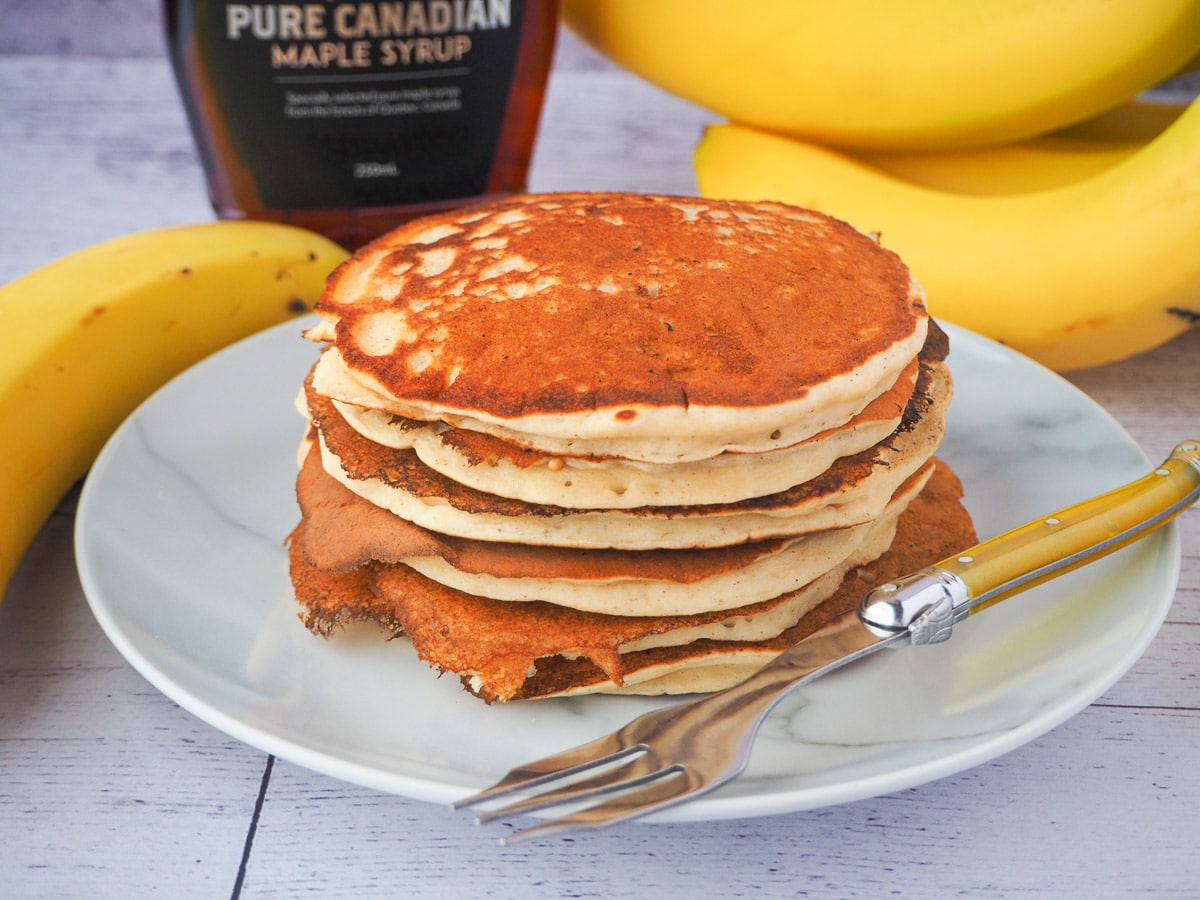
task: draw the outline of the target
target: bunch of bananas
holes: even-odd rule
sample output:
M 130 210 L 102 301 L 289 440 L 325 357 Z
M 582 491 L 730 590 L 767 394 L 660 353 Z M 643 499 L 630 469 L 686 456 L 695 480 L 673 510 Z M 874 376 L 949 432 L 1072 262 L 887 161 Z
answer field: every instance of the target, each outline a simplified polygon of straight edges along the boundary
M 227 344 L 310 309 L 323 288 L 328 273 L 348 255 L 340 246 L 303 229 L 267 223 L 218 222 L 135 233 L 85 249 L 0 287 L 0 332 L 6 339 L 0 357 L 0 416 L 6 438 L 0 456 L 0 598 L 36 532 L 68 489 L 86 471 L 111 433 L 145 398 L 174 375 Z
M 1116 361 L 1161 344 L 1200 320 L 1200 102 L 1187 106 L 1135 99 L 1147 88 L 1195 64 L 1200 48 L 1200 0 L 1100 4 L 1087 0 L 1043 0 L 1039 2 L 924 0 L 882 5 L 866 0 L 764 0 L 734 8 L 719 0 L 564 0 L 565 21 L 582 39 L 631 72 L 729 119 L 708 128 L 695 153 L 698 188 L 705 196 L 780 200 L 822 210 L 875 234 L 904 258 L 926 288 L 932 314 L 1003 342 L 1055 369 L 1070 370 Z

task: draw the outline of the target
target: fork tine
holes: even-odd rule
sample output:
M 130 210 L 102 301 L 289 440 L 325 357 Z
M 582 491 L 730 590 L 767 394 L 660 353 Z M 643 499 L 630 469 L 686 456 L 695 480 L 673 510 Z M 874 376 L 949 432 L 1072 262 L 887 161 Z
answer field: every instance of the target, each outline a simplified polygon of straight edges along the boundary
M 618 794 L 597 804 L 557 818 L 547 820 L 509 834 L 502 838 L 502 843 L 510 845 L 536 837 L 544 837 L 565 831 L 582 829 L 593 830 L 638 818 L 674 805 L 705 789 L 705 784 L 690 777 L 685 770 L 678 768 L 662 770 L 665 776 L 644 784 L 636 790 Z
M 619 731 L 578 746 L 513 768 L 493 785 L 473 795 L 454 801 L 451 805 L 455 810 L 473 806 L 527 788 L 531 788 L 611 762 L 643 749 L 642 745 L 636 744 L 628 745 L 621 738 Z
M 673 768 L 663 768 L 651 754 L 642 754 L 610 769 L 598 773 L 588 778 L 571 782 L 491 810 L 481 812 L 477 817 L 477 821 L 482 824 L 502 817 L 527 813 L 553 806 L 584 800 L 593 796 L 636 787 L 670 773 Z

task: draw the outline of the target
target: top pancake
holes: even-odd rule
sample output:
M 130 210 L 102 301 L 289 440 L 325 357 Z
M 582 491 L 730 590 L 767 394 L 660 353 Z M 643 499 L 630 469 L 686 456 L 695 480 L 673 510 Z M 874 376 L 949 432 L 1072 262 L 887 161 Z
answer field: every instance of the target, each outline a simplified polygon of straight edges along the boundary
M 787 446 L 847 421 L 893 384 L 920 349 L 928 326 L 923 294 L 899 258 L 847 224 L 814 212 L 781 205 L 623 194 L 550 194 L 518 197 L 418 220 L 363 248 L 334 274 L 317 308 L 324 321 L 308 333 L 315 340 L 334 342 L 317 371 L 317 391 L 345 403 L 488 433 L 537 449 L 664 462 L 706 458 L 727 450 L 761 452 Z

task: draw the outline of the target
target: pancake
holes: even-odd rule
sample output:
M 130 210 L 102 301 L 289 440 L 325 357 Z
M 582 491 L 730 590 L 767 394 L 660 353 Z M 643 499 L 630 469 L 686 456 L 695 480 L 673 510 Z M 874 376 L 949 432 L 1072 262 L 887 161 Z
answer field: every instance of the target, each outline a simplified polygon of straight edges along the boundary
M 849 422 L 794 445 L 762 453 L 726 452 L 708 459 L 668 464 L 654 464 L 609 457 L 603 458 L 545 454 L 486 434 L 399 418 L 335 401 L 335 408 L 355 431 L 372 442 L 399 449 L 412 448 L 421 462 L 455 482 L 491 494 L 527 502 L 580 509 L 727 503 L 781 491 L 822 473 L 839 458 L 865 450 L 887 437 L 901 424 L 903 412 L 913 392 L 919 367 L 915 359 L 892 386 Z
M 895 383 L 924 343 L 928 322 L 923 292 L 901 260 L 871 237 L 825 215 L 780 204 L 621 194 L 555 194 L 518 197 L 418 220 L 361 249 L 335 272 L 316 309 L 324 320 L 308 333 L 313 340 L 333 342 L 313 374 L 317 392 L 347 404 L 481 432 L 545 452 L 666 463 L 708 458 L 726 451 L 760 453 L 786 447 L 846 423 Z
M 406 634 L 421 657 L 436 668 L 457 673 L 471 691 L 490 701 L 596 691 L 673 692 L 683 689 L 717 690 L 758 666 L 802 636 L 805 617 L 827 602 L 844 603 L 851 593 L 855 602 L 870 583 L 930 563 L 975 542 L 969 519 L 959 502 L 961 487 L 947 467 L 937 465 L 927 487 L 903 509 L 873 525 L 874 536 L 856 552 L 801 589 L 764 602 L 733 610 L 674 617 L 597 615 L 542 602 L 516 604 L 476 597 L 436 584 L 403 565 L 373 564 L 340 572 L 327 572 L 314 568 L 301 553 L 303 522 L 291 542 L 292 575 L 309 629 L 324 635 L 351 621 L 369 619 L 391 632 Z
M 305 625 L 322 636 L 360 619 L 407 638 L 431 668 L 453 674 L 486 702 L 600 692 L 671 693 L 722 688 L 778 653 L 815 621 L 811 616 L 874 573 L 881 559 L 917 566 L 973 539 L 957 479 L 935 458 L 953 391 L 946 336 L 928 316 L 922 290 L 905 265 L 874 238 L 822 213 L 780 205 L 649 195 L 563 193 L 507 198 L 414 221 L 360 249 L 330 277 L 305 338 L 324 345 L 295 401 L 308 429 L 299 447 L 296 490 L 301 516 L 288 542 L 290 573 Z M 928 532 L 928 521 L 942 521 L 945 533 Z
M 324 469 L 352 492 L 402 518 L 438 533 L 483 540 L 581 548 L 611 548 L 631 550 L 715 547 L 861 524 L 878 516 L 897 489 L 931 457 L 944 432 L 944 414 L 952 395 L 952 380 L 944 363 L 922 364 L 917 386 L 899 428 L 883 441 L 863 452 L 838 460 L 821 475 L 780 492 L 735 503 L 694 506 L 645 507 L 629 510 L 579 510 L 520 502 L 467 488 L 427 468 L 411 450 L 397 450 L 369 442 L 347 425 L 330 402 L 310 390 L 307 406 L 317 427 L 319 448 Z
M 698 640 L 685 645 L 658 648 L 622 655 L 621 679 L 613 679 L 599 667 L 582 658 L 572 660 L 561 657 L 539 660 L 535 669 L 511 699 L 532 699 L 595 693 L 616 693 L 646 695 L 704 693 L 721 690 L 745 679 L 789 647 L 836 616 L 856 608 L 868 589 L 935 563 L 977 543 L 978 539 L 969 513 L 962 504 L 962 485 L 947 466 L 940 463 L 924 492 L 900 515 L 893 543 L 878 559 L 849 571 L 828 599 L 818 604 L 793 625 L 772 639 L 756 642 Z M 478 692 L 478 687 L 465 680 L 463 685 Z
M 643 551 L 581 550 L 470 540 L 437 534 L 409 523 L 361 499 L 328 476 L 314 455 L 306 459 L 297 482 L 297 495 L 306 525 L 297 542 L 308 563 L 326 570 L 345 570 L 374 561 L 402 563 L 438 583 L 473 595 L 511 602 L 544 601 L 576 609 L 610 615 L 640 616 L 685 615 L 741 607 L 795 590 L 855 553 L 885 517 L 892 520 L 923 487 L 933 467 L 930 462 L 905 482 L 889 502 L 883 516 L 870 523 L 793 538 L 756 542 L 705 550 L 655 550 Z

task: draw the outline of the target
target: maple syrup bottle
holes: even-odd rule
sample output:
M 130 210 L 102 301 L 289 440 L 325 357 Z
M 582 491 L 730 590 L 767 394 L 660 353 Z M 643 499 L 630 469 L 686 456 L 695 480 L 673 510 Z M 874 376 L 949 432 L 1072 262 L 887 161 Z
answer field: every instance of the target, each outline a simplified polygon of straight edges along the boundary
M 351 249 L 418 215 L 524 190 L 556 36 L 558 9 L 554 0 L 407 0 L 400 2 L 231 3 L 206 0 L 165 0 L 164 10 L 170 56 L 217 215 L 292 223 L 321 233 Z

